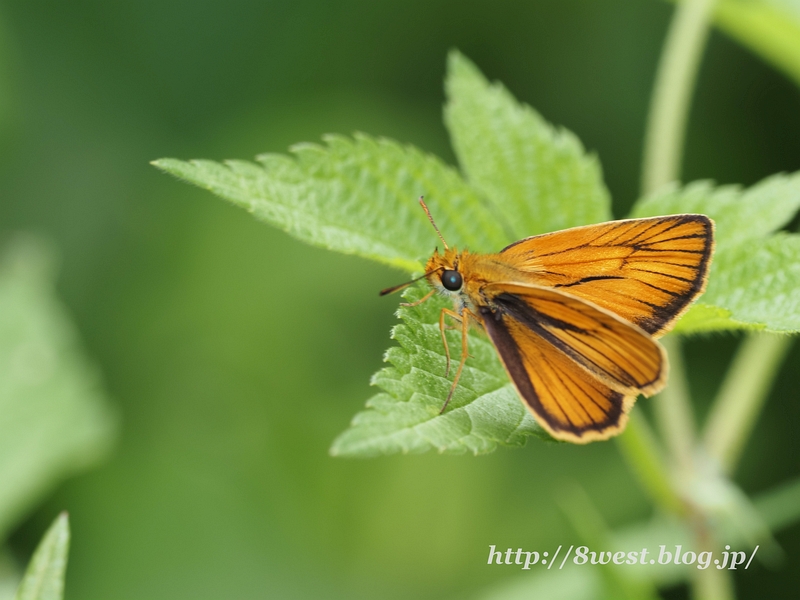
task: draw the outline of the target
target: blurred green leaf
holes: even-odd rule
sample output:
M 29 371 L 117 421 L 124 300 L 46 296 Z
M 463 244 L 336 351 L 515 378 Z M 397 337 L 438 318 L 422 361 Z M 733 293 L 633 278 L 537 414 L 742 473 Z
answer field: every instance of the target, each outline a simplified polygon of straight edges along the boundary
M 259 164 L 229 160 L 223 164 L 205 160 L 185 162 L 173 159 L 156 160 L 153 164 L 163 170 L 204 188 L 252 212 L 256 217 L 290 233 L 303 241 L 329 249 L 359 255 L 413 271 L 421 269 L 420 261 L 430 255 L 438 239 L 416 199 L 424 195 L 437 224 L 450 244 L 469 247 L 479 251 L 495 251 L 510 242 L 477 195 L 462 179 L 458 173 L 435 157 L 410 146 L 403 146 L 393 141 L 357 134 L 354 139 L 333 135 L 325 137 L 326 145 L 302 144 L 291 149 L 295 157 L 273 154 L 258 156 Z
M 611 218 L 609 193 L 604 186 L 600 164 L 596 157 L 587 155 L 579 139 L 569 131 L 553 127 L 528 105 L 521 104 L 499 83 L 490 84 L 471 62 L 458 52 L 452 52 L 449 57 L 446 87 L 448 100 L 445 110 L 445 118 L 459 162 L 469 181 L 491 201 L 505 220 L 514 240 L 533 235 L 591 223 L 607 221 Z
M 506 579 L 478 594 L 475 600 L 528 600 L 541 598 L 549 600 L 608 600 L 609 596 L 604 589 L 604 584 L 599 568 L 590 566 L 573 567 L 569 566 L 562 570 L 548 570 L 544 567 L 533 573 L 523 572 L 522 576 Z
M 675 330 L 682 333 L 748 328 L 782 332 L 800 332 L 800 243 L 795 235 L 774 232 L 788 223 L 800 207 L 800 172 L 790 175 L 774 175 L 745 190 L 738 186 L 724 186 L 717 188 L 705 181 L 692 183 L 682 188 L 670 187 L 638 202 L 630 216 L 637 217 L 694 212 L 706 214 L 715 220 L 717 245 L 709 275 L 707 290 L 701 298 L 678 323 Z
M 21 574 L 18 565 L 10 551 L 7 547 L 0 547 L 0 600 L 14 600 L 21 578 Z
M 398 313 L 403 322 L 394 328 L 392 337 L 400 343 L 387 352 L 386 359 L 393 366 L 384 368 L 373 377 L 372 384 L 385 390 L 367 401 L 367 410 L 356 415 L 350 427 L 336 439 L 331 449 L 332 455 L 349 456 L 370 456 L 400 452 L 423 452 L 433 448 L 440 452 L 481 454 L 493 451 L 499 445 L 523 445 L 527 435 L 535 435 L 543 439 L 551 439 L 536 423 L 513 389 L 490 341 L 482 335 L 470 334 L 468 359 L 458 386 L 445 414 L 438 414 L 452 385 L 452 370 L 449 378 L 444 376 L 446 360 L 438 325 L 439 312 L 448 303 L 446 299 L 436 297 L 416 307 L 401 307 Z M 450 330 L 448 337 L 454 368 L 460 356 L 460 334 Z M 421 288 L 411 288 L 404 296 L 410 301 L 420 298 L 425 291 Z
M 608 551 L 613 534 L 588 494 L 578 483 L 574 482 L 560 491 L 558 506 L 580 538 L 580 543 L 598 551 Z M 631 569 L 610 563 L 599 566 L 599 572 L 603 580 L 606 596 L 620 600 L 627 598 L 634 600 L 659 599 L 653 582 L 632 576 Z
M 62 600 L 64 591 L 64 579 L 67 563 L 70 537 L 70 533 L 67 513 L 61 513 L 45 534 L 34 554 L 16 594 L 16 600 Z
M 784 528 L 800 521 L 800 478 L 795 478 L 759 495 L 754 501 L 755 506 L 769 527 L 774 531 Z
M 9 246 L 0 260 L 0 483 L 0 539 L 4 538 L 8 529 L 41 496 L 63 478 L 95 462 L 107 451 L 115 429 L 115 418 L 107 406 L 97 371 L 82 354 L 77 334 L 64 309 L 55 297 L 51 254 L 40 241 L 29 238 L 17 238 Z
M 800 85 L 800 3 L 796 0 L 720 0 L 715 7 L 715 22 L 721 29 L 786 74 Z

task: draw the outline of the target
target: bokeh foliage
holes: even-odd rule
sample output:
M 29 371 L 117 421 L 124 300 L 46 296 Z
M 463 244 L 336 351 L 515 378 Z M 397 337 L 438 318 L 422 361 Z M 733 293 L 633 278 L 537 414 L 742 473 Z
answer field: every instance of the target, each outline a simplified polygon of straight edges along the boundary
M 8 532 L 25 513 L 61 480 L 95 463 L 106 453 L 115 433 L 115 417 L 107 405 L 97 369 L 82 355 L 77 333 L 61 305 L 54 297 L 54 275 L 53 258 L 42 240 L 18 238 L 7 245 L 0 256 L 0 416 L 0 539 L 5 538 Z
M 616 216 L 626 215 L 635 197 L 644 114 L 669 6 L 655 2 L 507 3 L 454 9 L 452 3 L 305 2 L 277 5 L 250 2 L 6 3 L 1 11 L 12 63 L 9 94 L 17 118 L 0 140 L 0 214 L 3 230 L 36 229 L 52 235 L 65 257 L 57 285 L 124 416 L 120 450 L 105 467 L 69 482 L 11 537 L 17 555 L 28 557 L 57 511 L 69 507 L 75 536 L 67 579 L 67 597 L 165 598 L 270 597 L 460 597 L 515 575 L 510 569 L 479 568 L 489 544 L 541 548 L 578 539 L 553 501 L 566 480 L 578 479 L 611 526 L 648 514 L 648 505 L 611 446 L 534 445 L 479 458 L 429 455 L 354 462 L 330 459 L 328 445 L 361 406 L 394 320 L 391 302 L 377 300 L 375 291 L 396 282 L 399 272 L 307 247 L 196 190 L 169 181 L 146 164 L 155 156 L 247 157 L 336 131 L 361 131 L 408 141 L 455 164 L 441 120 L 443 58 L 450 47 L 458 47 L 552 122 L 566 125 L 601 157 Z M 713 37 L 689 136 L 686 178 L 754 184 L 772 173 L 797 171 L 799 117 L 796 87 L 723 37 Z M 777 383 L 736 477 L 750 493 L 768 489 L 796 472 L 792 433 L 800 415 L 792 373 L 800 357 L 794 352 Z M 697 398 L 710 399 L 737 338 L 720 336 L 690 341 L 686 354 L 698 374 L 691 382 Z M 796 573 L 759 568 L 737 579 L 743 597 L 780 596 L 797 587 Z M 797 526 L 777 536 L 789 556 L 800 552 Z

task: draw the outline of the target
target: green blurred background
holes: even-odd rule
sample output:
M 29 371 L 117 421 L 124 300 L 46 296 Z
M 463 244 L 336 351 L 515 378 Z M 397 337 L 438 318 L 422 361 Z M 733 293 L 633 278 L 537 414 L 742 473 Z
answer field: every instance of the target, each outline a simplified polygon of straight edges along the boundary
M 617 216 L 624 216 L 636 196 L 646 110 L 660 48 L 672 8 L 666 3 L 645 0 L 456 2 L 452 1 L 297 0 L 290 2 L 171 0 L 112 3 L 96 0 L 9 0 L 0 4 L 0 234 L 30 230 L 52 237 L 60 251 L 59 289 L 122 417 L 117 448 L 103 465 L 63 483 L 12 535 L 12 548 L 23 564 L 57 511 L 68 508 L 74 534 L 67 577 L 67 599 L 282 598 L 466 598 L 520 573 L 516 569 L 485 566 L 488 545 L 542 550 L 577 541 L 554 500 L 564 487 L 578 480 L 612 527 L 647 517 L 652 509 L 611 442 L 581 447 L 538 443 L 485 456 L 401 456 L 359 461 L 330 458 L 326 449 L 370 394 L 369 376 L 380 367 L 397 301 L 375 293 L 404 275 L 362 260 L 306 247 L 205 192 L 168 178 L 147 164 L 157 157 L 247 158 L 332 132 L 363 131 L 415 144 L 454 163 L 441 117 L 445 52 L 455 46 L 552 122 L 572 129 L 601 158 Z M 797 87 L 721 34 L 713 33 L 702 69 L 687 142 L 685 179 L 710 178 L 749 185 L 770 173 L 800 169 L 800 93 Z M 796 378 L 800 353 L 794 350 L 781 373 L 736 478 L 748 493 L 765 490 L 797 474 L 796 425 L 800 420 Z M 779 572 L 759 566 L 735 575 L 740 597 L 788 597 L 799 585 L 800 526 L 795 525 L 776 536 L 790 558 Z M 721 336 L 692 340 L 686 350 L 696 399 L 706 407 L 739 338 Z

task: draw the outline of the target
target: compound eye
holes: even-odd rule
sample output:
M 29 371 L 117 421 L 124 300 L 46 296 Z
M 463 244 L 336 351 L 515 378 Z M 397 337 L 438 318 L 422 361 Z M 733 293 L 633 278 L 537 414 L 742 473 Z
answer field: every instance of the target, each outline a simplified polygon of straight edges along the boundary
M 461 274 L 455 270 L 445 270 L 442 274 L 441 280 L 444 287 L 450 291 L 457 291 L 461 289 L 463 282 Z

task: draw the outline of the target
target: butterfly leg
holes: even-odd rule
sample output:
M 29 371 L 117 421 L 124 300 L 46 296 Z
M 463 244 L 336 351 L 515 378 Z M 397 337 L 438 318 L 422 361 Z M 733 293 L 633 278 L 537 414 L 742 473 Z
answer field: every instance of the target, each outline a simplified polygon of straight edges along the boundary
M 446 329 L 450 328 L 445 324 L 445 317 L 450 316 L 460 322 L 462 322 L 462 317 L 457 313 L 448 309 L 442 309 L 441 314 L 440 312 L 439 326 L 444 348 L 445 349 L 446 363 L 445 377 L 448 377 L 450 368 L 451 360 L 449 346 L 445 334 Z
M 470 317 L 477 319 L 473 313 L 465 308 L 461 316 L 444 308 L 440 319 L 440 328 L 444 339 L 444 331 L 443 326 L 445 313 L 461 321 L 462 337 L 462 350 L 460 362 L 446 400 L 441 409 L 439 414 L 443 413 L 448 405 L 453 395 L 456 388 L 466 361 L 468 357 L 468 330 Z M 445 343 L 446 352 L 448 359 L 448 371 L 449 369 L 449 351 Z
M 430 298 L 435 292 L 435 290 L 428 291 L 428 293 L 418 300 L 410 303 L 400 303 L 400 306 L 407 307 L 413 307 L 417 306 L 421 304 Z

